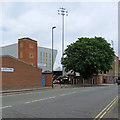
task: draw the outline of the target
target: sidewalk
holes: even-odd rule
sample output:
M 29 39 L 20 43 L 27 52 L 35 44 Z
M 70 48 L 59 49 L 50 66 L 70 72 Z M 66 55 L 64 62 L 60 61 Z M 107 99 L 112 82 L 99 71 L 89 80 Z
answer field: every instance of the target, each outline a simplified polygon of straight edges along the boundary
M 54 84 L 54 85 L 53 89 L 52 87 L 37 87 L 39 86 L 35 87 L 30 87 L 24 88 L 26 87 L 19 88 L 9 89 L 5 89 L 1 91 L 0 90 L 0 95 L 4 94 L 2 95 L 7 94 L 18 93 L 31 91 L 42 90 L 48 90 L 52 89 L 50 90 L 57 89 L 66 88 L 81 87 L 92 87 L 103 86 L 107 86 L 116 85 L 114 84 L 99 84 L 95 85 L 87 84 L 78 85 L 64 84 L 59 85 L 61 84 Z
M 37 87 L 39 86 L 35 87 L 26 87 L 28 88 L 24 87 L 18 88 L 13 88 L 11 89 L 7 88 L 1 91 L 0 90 L 0 94 L 14 93 L 17 93 L 30 91 L 43 90 L 47 90 L 51 89 L 51 90 L 54 89 L 68 88 L 74 87 L 76 86 L 70 85 L 66 85 L 54 84 L 53 87 L 54 88 L 50 87 Z
M 33 88 L 28 88 L 24 89 L 26 88 L 23 88 L 19 89 L 21 88 L 15 89 L 4 90 L 0 91 L 0 94 L 5 94 L 9 93 L 7 94 L 12 93 L 17 93 L 30 91 L 41 90 L 47 90 L 53 88 L 51 87 L 31 87 Z

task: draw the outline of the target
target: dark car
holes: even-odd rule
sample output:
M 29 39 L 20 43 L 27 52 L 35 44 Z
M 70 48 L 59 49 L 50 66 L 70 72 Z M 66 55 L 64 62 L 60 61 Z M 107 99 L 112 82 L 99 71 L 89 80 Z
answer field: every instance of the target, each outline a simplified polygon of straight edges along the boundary
M 120 79 L 119 77 L 116 81 L 117 84 L 120 85 Z

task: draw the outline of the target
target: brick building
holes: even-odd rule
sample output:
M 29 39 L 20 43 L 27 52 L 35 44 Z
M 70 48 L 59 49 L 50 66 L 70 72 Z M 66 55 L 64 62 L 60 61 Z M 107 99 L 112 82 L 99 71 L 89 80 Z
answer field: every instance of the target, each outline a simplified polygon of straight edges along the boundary
M 13 55 L 17 55 L 18 53 L 18 58 L 15 57 L 8 54 L 9 55 L 1 55 L 0 57 L 0 61 L 3 63 L 0 65 L 2 76 L 2 89 L 6 89 L 26 87 L 35 87 L 48 86 L 52 86 L 52 75 L 51 73 L 43 74 L 42 76 L 42 70 L 39 65 L 39 68 L 38 65 L 38 52 L 37 41 L 33 40 L 29 38 L 23 38 L 18 40 L 18 44 L 17 54 L 14 54 L 17 51 L 10 49 L 10 48 L 14 48 L 14 45 L 11 46 L 13 47 L 8 47 L 9 49 L 6 52 L 6 49 L 4 49 L 4 53 L 9 53 L 9 50 L 13 52 Z
M 104 84 L 104 83 L 108 84 L 112 84 L 116 83 L 116 79 L 118 79 L 118 74 L 120 71 L 119 59 L 116 55 L 114 58 L 114 60 L 112 65 L 112 69 L 108 72 L 106 74 L 102 73 L 100 73 L 97 75 L 93 75 L 93 78 L 88 78 L 90 79 L 85 80 L 79 75 L 80 76 L 75 76 L 75 79 L 74 76 L 72 75 L 69 76 L 69 83 L 72 84 Z
M 42 72 L 47 71 L 47 70 L 52 71 L 52 49 L 44 47 L 42 47 L 38 45 L 37 46 L 37 41 L 34 40 L 30 38 L 20 38 L 22 39 L 18 39 L 18 43 L 13 44 L 5 46 L 0 47 L 1 50 L 2 48 L 2 53 L 0 53 L 0 55 L 9 55 L 22 60 L 25 61 L 26 61 L 42 69 Z M 57 53 L 57 50 L 54 49 L 53 52 L 53 65 L 55 62 L 56 57 Z M 24 51 L 24 55 L 23 53 Z
M 23 39 L 19 39 L 18 42 L 18 59 L 22 59 L 20 60 L 25 61 L 28 63 L 32 64 L 33 66 L 37 66 L 37 41 L 31 39 L 21 38 Z

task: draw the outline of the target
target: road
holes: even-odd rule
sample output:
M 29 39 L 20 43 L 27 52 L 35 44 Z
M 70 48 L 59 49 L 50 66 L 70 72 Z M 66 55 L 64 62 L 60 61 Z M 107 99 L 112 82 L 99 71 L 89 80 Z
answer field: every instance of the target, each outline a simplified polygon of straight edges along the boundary
M 118 109 L 118 104 L 116 96 L 118 95 L 118 86 L 116 85 L 109 85 L 111 86 L 107 86 L 87 87 L 82 87 L 68 88 L 56 89 L 45 91 L 35 91 L 27 93 L 13 95 L 3 96 L 2 99 L 2 108 L 2 117 L 5 118 L 96 118 L 96 119 L 100 117 L 107 118 L 118 118 Z M 111 111 L 115 109 L 115 113 L 111 112 Z M 100 112 L 103 111 L 102 113 Z

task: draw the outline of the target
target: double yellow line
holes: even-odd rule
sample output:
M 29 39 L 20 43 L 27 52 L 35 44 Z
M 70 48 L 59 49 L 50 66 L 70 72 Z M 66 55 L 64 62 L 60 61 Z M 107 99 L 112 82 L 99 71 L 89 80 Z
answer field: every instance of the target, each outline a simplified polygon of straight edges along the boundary
M 116 96 L 104 109 L 92 120 L 100 120 L 102 117 L 103 119 L 103 116 L 108 112 L 106 111 L 110 111 L 109 110 L 118 100 L 118 96 Z

